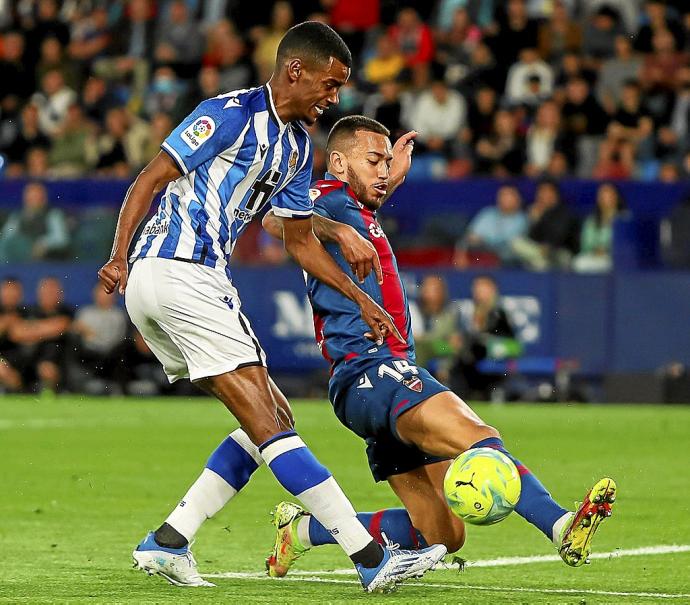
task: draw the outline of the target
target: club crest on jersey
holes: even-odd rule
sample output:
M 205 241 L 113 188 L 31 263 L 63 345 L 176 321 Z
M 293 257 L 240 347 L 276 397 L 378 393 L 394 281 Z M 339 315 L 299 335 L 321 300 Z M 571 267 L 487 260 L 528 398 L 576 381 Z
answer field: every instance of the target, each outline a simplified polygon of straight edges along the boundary
M 296 169 L 299 155 L 298 151 L 293 149 L 290 154 L 288 161 L 288 173 L 293 173 Z
M 405 378 L 402 382 L 402 384 L 411 390 L 418 393 L 422 392 L 423 388 L 423 382 L 419 377 L 413 376 L 414 377 Z
M 381 238 L 386 236 L 380 226 L 376 223 L 371 223 L 369 226 L 369 231 L 371 236 L 375 238 Z
M 216 127 L 214 120 L 209 116 L 203 116 L 199 118 L 192 124 L 183 130 L 180 137 L 191 150 L 196 150 L 214 134 Z

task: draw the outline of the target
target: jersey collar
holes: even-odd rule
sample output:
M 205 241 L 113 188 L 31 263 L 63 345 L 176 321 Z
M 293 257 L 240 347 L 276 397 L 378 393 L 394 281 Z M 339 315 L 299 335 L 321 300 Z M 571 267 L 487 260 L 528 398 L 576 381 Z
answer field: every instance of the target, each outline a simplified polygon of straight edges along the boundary
M 346 191 L 347 194 L 360 209 L 370 213 L 374 216 L 376 215 L 376 212 L 371 210 L 362 204 L 357 198 L 349 183 L 340 180 L 329 172 L 326 172 L 324 176 L 324 180 L 331 181 L 336 181 L 341 184 L 342 188 Z
M 285 128 L 286 124 L 282 122 L 278 115 L 273 99 L 272 89 L 267 81 L 263 87 L 266 104 L 269 114 L 275 122 L 281 129 Z

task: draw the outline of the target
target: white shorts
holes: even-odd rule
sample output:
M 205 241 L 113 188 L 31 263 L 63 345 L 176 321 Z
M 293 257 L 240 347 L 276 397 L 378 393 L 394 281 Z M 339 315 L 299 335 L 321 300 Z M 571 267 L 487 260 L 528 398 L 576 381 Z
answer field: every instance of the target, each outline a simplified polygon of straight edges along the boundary
M 162 364 L 170 383 L 182 378 L 193 380 L 218 375 L 251 365 L 266 366 L 266 356 L 251 328 L 248 320 L 240 311 L 241 304 L 236 290 L 223 272 L 204 265 L 160 258 L 144 258 L 136 261 L 130 272 L 125 295 L 125 304 L 131 319 L 152 351 Z

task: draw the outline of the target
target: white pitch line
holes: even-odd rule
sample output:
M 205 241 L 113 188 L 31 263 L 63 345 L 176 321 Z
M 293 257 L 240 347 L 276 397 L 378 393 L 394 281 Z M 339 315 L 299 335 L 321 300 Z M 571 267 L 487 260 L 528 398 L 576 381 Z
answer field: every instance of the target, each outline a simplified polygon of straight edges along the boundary
M 650 556 L 690 552 L 690 544 L 683 545 L 660 545 L 627 549 L 617 549 L 611 552 L 593 553 L 589 559 L 611 559 L 632 556 Z M 560 562 L 561 558 L 557 555 L 537 555 L 524 557 L 508 557 L 471 561 L 467 561 L 465 565 L 472 568 L 495 567 L 553 562 Z M 341 576 L 354 576 L 355 572 L 351 567 L 346 569 L 324 570 L 295 570 L 291 572 L 291 576 L 313 576 L 318 575 Z M 223 578 L 260 578 L 265 577 L 265 572 L 225 572 L 227 573 L 203 574 L 208 577 Z M 457 568 L 449 566 L 450 570 Z
M 690 593 L 663 593 L 606 591 L 587 589 L 560 589 L 493 586 L 418 582 L 407 582 L 406 586 L 417 586 L 458 590 L 473 590 L 493 592 L 502 591 L 522 593 L 563 594 L 586 594 L 604 596 L 613 596 L 670 599 L 690 598 Z M 232 572 L 208 574 L 203 577 L 214 578 L 278 581 L 300 581 L 347 584 L 360 584 L 355 580 L 318 577 L 317 576 L 353 576 L 355 570 L 351 569 L 293 571 L 289 577 L 277 579 L 266 576 L 265 572 Z M 631 556 L 652 556 L 677 553 L 690 552 L 690 545 L 659 545 L 630 549 L 620 549 L 610 552 L 593 554 L 590 558 L 597 559 L 610 559 Z M 509 557 L 471 561 L 466 562 L 467 567 L 496 567 L 560 561 L 560 557 L 552 555 L 543 556 Z

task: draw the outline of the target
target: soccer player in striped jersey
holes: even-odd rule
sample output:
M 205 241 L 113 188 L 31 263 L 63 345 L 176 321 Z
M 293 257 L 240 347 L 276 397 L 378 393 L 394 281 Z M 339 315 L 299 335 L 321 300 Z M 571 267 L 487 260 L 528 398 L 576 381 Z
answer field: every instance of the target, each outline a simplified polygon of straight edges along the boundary
M 416 364 L 405 285 L 399 275 L 395 256 L 377 217 L 378 210 L 410 171 L 414 132 L 403 135 L 391 149 L 388 130 L 378 122 L 361 116 L 349 116 L 337 121 L 329 136 L 327 147 L 329 174 L 313 186 L 312 195 L 320 222 L 333 221 L 351 226 L 376 247 L 385 277 L 382 285 L 370 276 L 359 286 L 389 312 L 405 341 L 388 336 L 379 346 L 361 336 L 364 329 L 354 304 L 313 276 L 307 278 L 318 344 L 331 369 L 329 396 L 339 421 L 366 441 L 370 468 L 376 481 L 387 480 L 405 507 L 358 515 L 376 538 L 384 536 L 406 548 L 423 548 L 427 543 L 441 542 L 451 551 L 459 549 L 465 540 L 463 522 L 452 514 L 445 501 L 443 479 L 452 458 L 471 448 L 495 447 L 513 460 L 521 476 L 522 491 L 515 510 L 555 543 L 565 563 L 575 567 L 587 562 L 591 540 L 600 522 L 609 515 L 617 487 L 611 479 L 602 479 L 593 487 L 575 514 L 558 505 L 534 474 L 507 451 L 496 428 L 486 425 L 466 403 Z M 277 507 L 274 517 L 277 533 L 273 552 L 266 563 L 270 576 L 284 576 L 296 558 L 312 546 L 334 542 L 318 521 L 296 505 L 285 501 Z M 274 237 L 285 237 L 284 221 L 271 211 L 264 217 L 264 226 Z M 325 247 L 346 274 L 352 270 L 336 244 L 324 238 Z
M 196 483 L 157 531 L 148 533 L 133 553 L 136 566 L 151 574 L 158 573 L 175 585 L 204 586 L 189 546 L 200 525 L 244 487 L 260 464 L 266 462 L 282 486 L 308 506 L 353 560 L 365 590 L 385 589 L 406 578 L 424 574 L 446 553 L 440 544 L 420 553 L 381 548 L 357 519 L 354 509 L 327 469 L 318 462 L 294 430 L 288 402 L 267 375 L 266 357 L 241 309 L 239 296 L 232 284 L 228 261 L 238 238 L 255 215 L 268 203 L 284 222 L 286 249 L 305 271 L 333 287 L 357 305 L 374 341 L 382 342 L 387 336 L 401 337 L 388 314 L 341 271 L 313 233 L 312 204 L 308 192 L 312 167 L 312 146 L 302 122 L 312 125 L 329 106 L 338 102 L 338 91 L 350 75 L 351 57 L 347 46 L 329 26 L 309 21 L 289 29 L 278 47 L 276 66 L 270 81 L 262 87 L 232 92 L 203 102 L 163 141 L 161 152 L 144 168 L 129 189 L 119 216 L 111 258 L 98 273 L 107 291 L 123 292 L 130 317 L 162 364 L 170 382 L 187 377 L 206 392 L 220 399 L 241 424 L 214 452 Z M 332 233 L 364 279 L 379 264 L 375 249 L 351 229 L 338 229 Z M 127 253 L 134 234 L 152 204 L 154 193 L 166 187 L 154 216 L 147 222 L 129 259 L 133 266 L 128 273 Z

